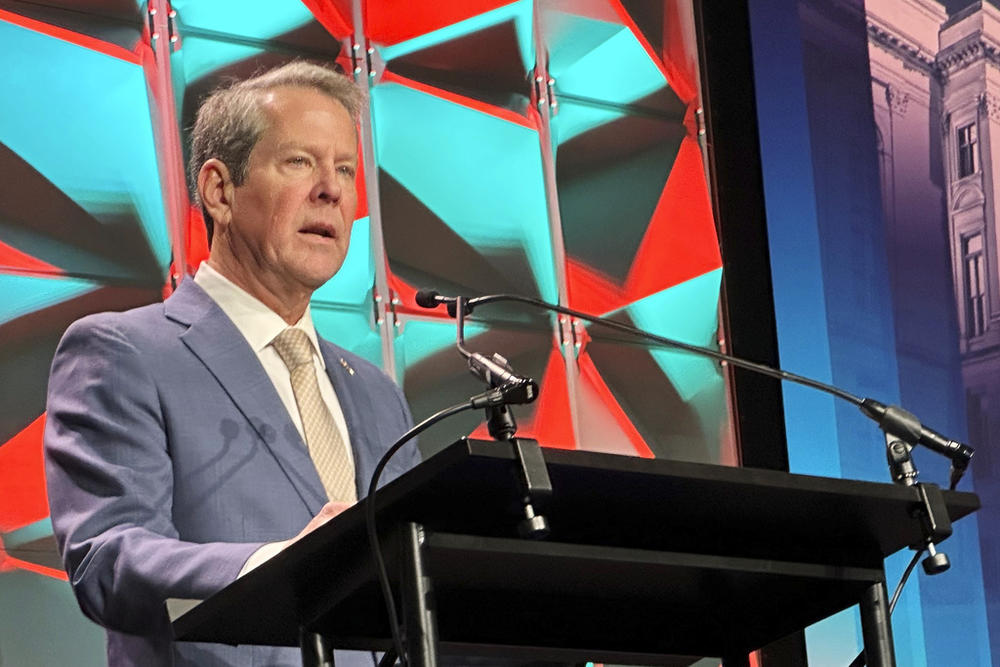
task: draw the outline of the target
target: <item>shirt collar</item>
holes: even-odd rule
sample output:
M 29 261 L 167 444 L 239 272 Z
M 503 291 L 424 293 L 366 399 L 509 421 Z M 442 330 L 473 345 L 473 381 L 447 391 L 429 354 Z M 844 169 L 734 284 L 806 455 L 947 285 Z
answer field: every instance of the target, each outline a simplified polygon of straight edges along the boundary
M 262 302 L 234 283 L 212 267 L 206 262 L 202 262 L 194 277 L 194 282 L 208 294 L 231 320 L 246 339 L 255 353 L 259 355 L 271 342 L 275 337 L 289 326 L 281 317 Z M 318 339 L 311 317 L 310 307 L 308 305 L 302 318 L 293 325 L 306 333 L 324 369 L 325 362 L 319 348 Z

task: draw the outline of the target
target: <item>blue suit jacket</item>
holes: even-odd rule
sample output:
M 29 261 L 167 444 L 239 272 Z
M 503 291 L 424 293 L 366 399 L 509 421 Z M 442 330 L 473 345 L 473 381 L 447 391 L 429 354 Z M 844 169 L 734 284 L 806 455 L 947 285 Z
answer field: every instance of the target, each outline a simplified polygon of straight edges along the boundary
M 103 313 L 86 317 L 70 326 L 57 349 L 50 378 L 45 437 L 46 472 L 54 533 L 82 611 L 107 628 L 110 665 L 301 665 L 297 649 L 172 643 L 163 601 L 167 598 L 206 598 L 233 581 L 249 556 L 264 543 L 292 538 L 320 509 L 327 498 L 306 447 L 265 371 L 242 335 L 210 297 L 189 279 L 167 301 L 122 313 Z M 411 425 L 409 413 L 398 387 L 371 363 L 321 339 L 326 369 L 342 407 L 354 453 L 359 498 L 364 494 L 374 466 L 387 448 Z M 419 461 L 414 442 L 396 456 L 384 474 L 387 482 Z M 370 655 L 337 653 L 338 664 L 371 664 Z

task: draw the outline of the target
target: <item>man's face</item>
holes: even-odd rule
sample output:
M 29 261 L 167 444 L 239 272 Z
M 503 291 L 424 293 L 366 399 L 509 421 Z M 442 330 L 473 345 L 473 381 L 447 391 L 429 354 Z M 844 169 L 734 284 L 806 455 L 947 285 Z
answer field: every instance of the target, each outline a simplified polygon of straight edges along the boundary
M 338 102 L 316 90 L 299 87 L 283 87 L 267 93 L 262 106 L 269 125 L 251 152 L 246 180 L 233 191 L 232 214 L 226 241 L 235 260 L 245 269 L 256 272 L 259 282 L 285 290 L 314 290 L 331 278 L 340 268 L 346 255 L 357 205 L 355 178 L 358 163 L 355 125 L 347 110 Z

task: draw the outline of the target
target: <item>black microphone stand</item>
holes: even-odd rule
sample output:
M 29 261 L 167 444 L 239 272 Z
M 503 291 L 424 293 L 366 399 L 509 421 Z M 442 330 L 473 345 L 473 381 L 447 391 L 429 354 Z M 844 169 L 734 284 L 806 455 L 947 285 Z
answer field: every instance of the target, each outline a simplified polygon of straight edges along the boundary
M 939 486 L 933 483 L 917 482 L 918 472 L 913 463 L 910 451 L 913 445 L 887 432 L 886 437 L 887 448 L 886 452 L 890 473 L 894 483 L 915 488 L 918 492 L 921 503 L 913 508 L 910 515 L 919 520 L 923 535 L 923 541 L 910 547 L 916 551 L 927 550 L 929 555 L 922 563 L 924 571 L 929 575 L 939 574 L 950 568 L 950 561 L 945 553 L 937 551 L 936 545 L 952 534 L 952 528 Z
M 485 409 L 488 432 L 496 441 L 510 443 L 518 463 L 517 480 L 522 518 L 518 523 L 518 533 L 524 538 L 541 539 L 547 536 L 550 529 L 547 519 L 540 512 L 552 496 L 552 486 L 541 449 L 537 441 L 530 439 L 521 439 L 516 437 L 517 424 L 509 403 L 530 403 L 537 397 L 537 386 L 533 380 L 516 375 L 505 358 L 496 353 L 489 360 L 465 348 L 464 327 L 464 317 L 467 312 L 466 303 L 463 297 L 457 297 L 455 304 L 455 315 L 457 327 L 457 337 L 456 346 L 460 354 L 469 361 L 471 372 L 485 381 L 492 388 L 511 398 L 510 402 L 486 405 Z

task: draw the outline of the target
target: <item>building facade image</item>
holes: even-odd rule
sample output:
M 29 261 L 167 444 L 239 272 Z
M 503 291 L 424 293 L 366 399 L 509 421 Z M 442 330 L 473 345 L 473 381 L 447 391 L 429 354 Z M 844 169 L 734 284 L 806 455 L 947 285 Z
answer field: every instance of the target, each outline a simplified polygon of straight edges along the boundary
M 951 302 L 953 322 L 927 318 L 925 326 L 897 332 L 897 345 L 917 364 L 924 363 L 926 383 L 934 384 L 936 365 L 953 354 L 959 356 L 968 424 L 968 441 L 978 450 L 970 470 L 983 505 L 978 515 L 983 574 L 993 654 L 997 656 L 1000 619 L 1000 538 L 995 528 L 1000 522 L 1000 282 L 1000 238 L 997 233 L 996 197 L 1000 180 L 1000 8 L 980 1 L 949 15 L 944 5 L 933 0 L 866 0 L 866 11 L 874 111 L 877 133 L 883 203 L 894 285 L 892 291 L 904 300 L 903 309 L 912 313 L 909 323 L 920 322 L 928 303 Z

